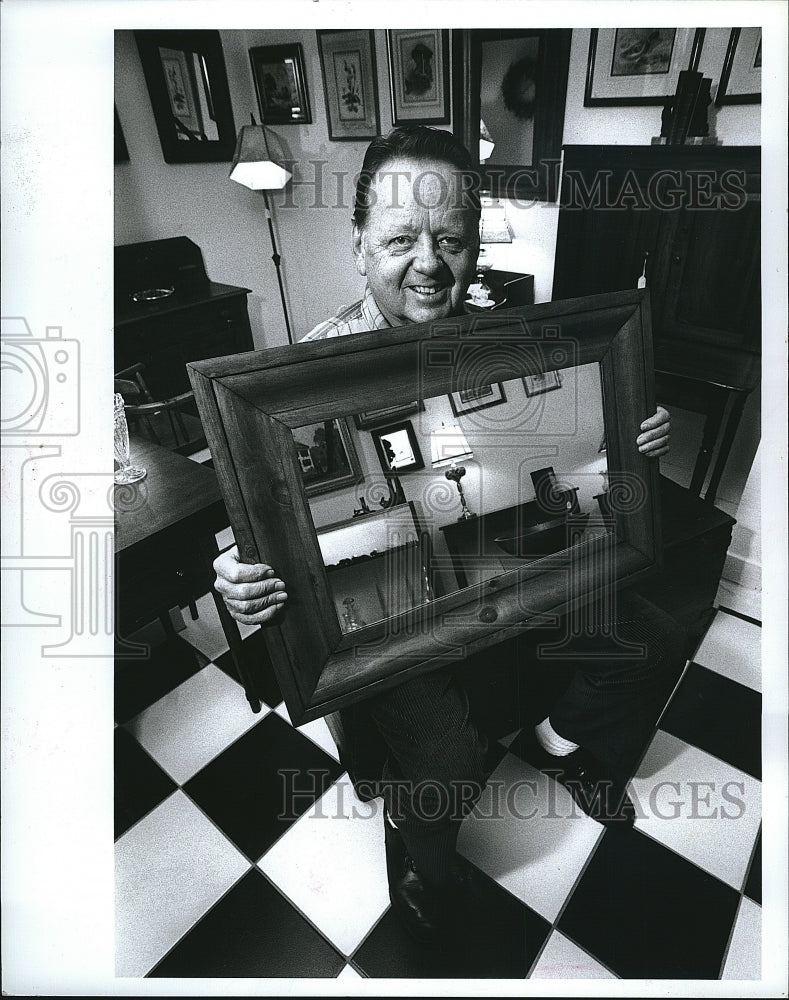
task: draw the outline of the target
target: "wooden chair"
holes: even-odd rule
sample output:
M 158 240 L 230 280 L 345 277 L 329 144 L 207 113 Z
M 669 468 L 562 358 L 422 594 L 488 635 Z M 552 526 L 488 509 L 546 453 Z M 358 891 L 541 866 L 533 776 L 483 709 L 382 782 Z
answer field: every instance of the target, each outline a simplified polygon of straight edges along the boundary
M 193 392 L 189 391 L 167 399 L 153 400 L 144 378 L 145 364 L 138 363 L 115 373 L 115 390 L 124 396 L 125 410 L 130 429 L 148 437 L 156 443 L 185 456 L 189 456 L 207 447 L 204 431 L 196 410 Z

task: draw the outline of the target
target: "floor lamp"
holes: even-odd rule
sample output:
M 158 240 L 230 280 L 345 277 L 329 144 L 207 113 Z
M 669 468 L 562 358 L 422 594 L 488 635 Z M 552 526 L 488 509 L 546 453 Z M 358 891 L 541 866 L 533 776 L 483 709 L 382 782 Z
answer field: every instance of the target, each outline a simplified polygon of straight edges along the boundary
M 271 208 L 268 198 L 268 191 L 283 189 L 291 179 L 292 174 L 275 161 L 270 154 L 265 126 L 253 123 L 242 127 L 239 133 L 229 178 L 248 188 L 261 191 L 263 195 L 266 215 L 272 248 L 272 260 L 275 265 L 287 335 L 289 344 L 293 344 L 293 340 L 281 271 L 281 257 L 278 251 L 273 227 Z

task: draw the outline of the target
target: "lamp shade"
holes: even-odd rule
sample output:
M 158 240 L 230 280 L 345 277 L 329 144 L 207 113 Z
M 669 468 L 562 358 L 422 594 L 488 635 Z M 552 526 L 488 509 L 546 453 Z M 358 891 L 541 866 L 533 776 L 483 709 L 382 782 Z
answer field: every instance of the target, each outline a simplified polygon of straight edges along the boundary
M 458 424 L 452 424 L 448 426 L 443 424 L 431 434 L 431 463 L 433 468 L 448 466 L 459 459 L 468 459 L 473 457 L 473 453 L 463 432 Z
M 252 190 L 278 190 L 284 188 L 291 178 L 292 174 L 271 159 L 264 125 L 245 125 L 240 130 L 229 176 L 233 180 Z

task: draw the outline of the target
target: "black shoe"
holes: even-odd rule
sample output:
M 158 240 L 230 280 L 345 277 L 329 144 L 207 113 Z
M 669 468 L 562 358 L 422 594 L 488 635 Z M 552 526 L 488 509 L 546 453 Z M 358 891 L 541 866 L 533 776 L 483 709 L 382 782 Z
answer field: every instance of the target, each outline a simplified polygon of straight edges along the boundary
M 453 915 L 450 894 L 440 890 L 423 879 L 406 850 L 405 845 L 397 829 L 392 826 L 385 814 L 384 819 L 386 860 L 390 902 L 411 936 L 421 944 L 431 943 L 447 933 L 451 926 Z
M 634 805 L 627 792 L 624 782 L 613 776 L 604 764 L 587 751 L 580 749 L 566 756 L 551 755 L 537 745 L 535 760 L 541 771 L 557 779 L 571 794 L 575 802 L 584 813 L 604 825 L 625 828 L 633 826 L 636 814 Z

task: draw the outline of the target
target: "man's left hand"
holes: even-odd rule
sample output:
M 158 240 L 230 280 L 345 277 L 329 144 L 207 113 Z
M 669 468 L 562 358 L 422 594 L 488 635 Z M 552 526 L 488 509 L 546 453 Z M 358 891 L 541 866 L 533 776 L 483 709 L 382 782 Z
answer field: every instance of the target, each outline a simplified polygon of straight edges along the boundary
M 641 453 L 651 458 L 657 458 L 669 452 L 670 428 L 670 416 L 667 410 L 659 405 L 654 415 L 641 423 L 640 428 L 642 432 L 637 438 L 636 442 Z

